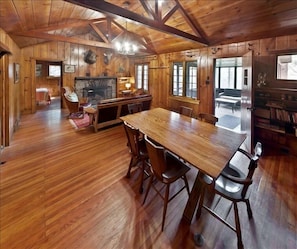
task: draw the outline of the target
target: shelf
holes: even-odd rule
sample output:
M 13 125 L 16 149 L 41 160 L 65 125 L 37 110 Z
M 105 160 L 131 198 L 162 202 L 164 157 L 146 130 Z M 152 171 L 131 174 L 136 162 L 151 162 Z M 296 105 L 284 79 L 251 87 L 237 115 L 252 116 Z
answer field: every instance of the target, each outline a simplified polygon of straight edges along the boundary
M 267 87 L 256 88 L 254 94 L 254 99 L 255 107 L 254 116 L 255 140 L 280 148 L 286 148 L 290 153 L 297 154 L 297 123 L 297 83 L 295 88 L 271 88 Z
M 256 127 L 272 131 L 283 134 L 286 134 L 285 130 L 273 125 L 267 124 L 256 124 L 255 127 Z

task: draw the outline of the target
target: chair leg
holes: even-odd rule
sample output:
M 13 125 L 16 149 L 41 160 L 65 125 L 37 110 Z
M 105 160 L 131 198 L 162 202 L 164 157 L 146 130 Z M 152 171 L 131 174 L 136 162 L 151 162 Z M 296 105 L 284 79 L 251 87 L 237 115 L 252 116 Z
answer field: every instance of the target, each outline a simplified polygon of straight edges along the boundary
M 144 204 L 148 195 L 149 192 L 154 179 L 154 176 L 152 175 L 151 174 L 150 179 L 146 193 L 142 204 Z
M 145 162 L 146 161 L 142 160 L 142 169 L 140 183 L 139 193 L 143 193 L 143 184 L 144 180 L 145 168 Z
M 185 176 L 184 174 L 183 179 L 185 183 L 186 189 L 188 193 L 189 196 L 190 194 L 190 193 L 188 181 L 186 175 Z
M 130 178 L 130 172 L 133 166 L 133 163 L 134 159 L 132 156 L 131 158 L 128 170 L 126 176 L 128 178 Z
M 246 200 L 245 201 L 245 202 L 247 206 L 247 210 L 249 219 L 251 219 L 253 216 L 252 210 L 250 204 L 249 199 L 248 199 Z
M 241 231 L 239 218 L 238 207 L 236 202 L 234 202 L 234 207 L 235 217 L 236 231 L 238 243 L 238 249 L 242 249 L 244 248 L 243 244 L 242 239 Z
M 167 183 L 166 188 L 164 199 L 163 215 L 162 222 L 162 232 L 164 229 L 164 227 L 166 215 L 168 203 L 169 196 L 169 192 L 170 184 L 168 184 Z

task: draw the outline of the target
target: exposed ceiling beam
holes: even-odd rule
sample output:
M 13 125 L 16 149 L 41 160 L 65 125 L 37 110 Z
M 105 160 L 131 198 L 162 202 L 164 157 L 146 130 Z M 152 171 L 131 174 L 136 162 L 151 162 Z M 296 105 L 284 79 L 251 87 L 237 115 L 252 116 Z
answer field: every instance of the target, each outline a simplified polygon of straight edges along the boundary
M 196 36 L 167 25 L 159 21 L 150 19 L 128 10 L 104 1 L 84 0 L 63 0 L 65 1 L 91 9 L 111 15 L 115 17 L 120 16 L 134 21 L 140 23 L 153 29 L 173 35 L 178 36 L 197 42 L 208 45 L 208 41 L 201 36 Z
M 104 42 L 108 44 L 109 43 L 111 43 L 109 41 L 101 31 L 102 30 L 98 29 L 96 25 L 91 23 L 90 25 L 93 29 L 101 38 Z
M 178 0 L 175 0 L 176 4 L 177 7 L 178 5 L 178 8 L 188 24 L 196 34 L 197 35 L 202 35 L 200 36 L 204 37 L 206 36 L 202 29 L 201 29 L 200 25 L 194 24 L 193 21 L 188 14 L 180 4 Z
M 59 41 L 72 43 L 85 45 L 97 47 L 108 48 L 112 49 L 113 48 L 111 44 L 107 44 L 103 42 L 88 40 L 83 39 L 74 37 L 69 37 L 58 35 L 54 35 L 46 33 L 42 33 L 33 31 L 27 31 L 25 32 L 14 32 L 13 35 L 28 37 L 36 38 L 54 41 Z

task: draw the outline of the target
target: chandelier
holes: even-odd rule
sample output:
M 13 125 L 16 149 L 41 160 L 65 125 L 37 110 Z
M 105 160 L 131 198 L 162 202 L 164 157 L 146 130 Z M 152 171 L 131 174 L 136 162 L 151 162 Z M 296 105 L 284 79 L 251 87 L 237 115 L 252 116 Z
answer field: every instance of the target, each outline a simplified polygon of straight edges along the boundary
M 115 46 L 116 50 L 119 54 L 126 55 L 136 55 L 134 54 L 138 51 L 138 47 L 136 43 L 134 43 L 132 38 L 127 29 L 127 21 L 126 23 L 126 29 L 123 34 L 121 39 L 121 37 L 120 37 L 116 40 L 119 40 L 115 42 Z

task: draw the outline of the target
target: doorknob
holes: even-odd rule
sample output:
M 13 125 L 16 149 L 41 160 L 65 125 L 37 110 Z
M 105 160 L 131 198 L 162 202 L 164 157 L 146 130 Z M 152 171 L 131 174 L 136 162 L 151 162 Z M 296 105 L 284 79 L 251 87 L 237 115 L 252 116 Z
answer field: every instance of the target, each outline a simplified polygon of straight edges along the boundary
M 255 111 L 255 108 L 253 107 L 247 107 L 247 111 L 248 110 L 252 112 Z

